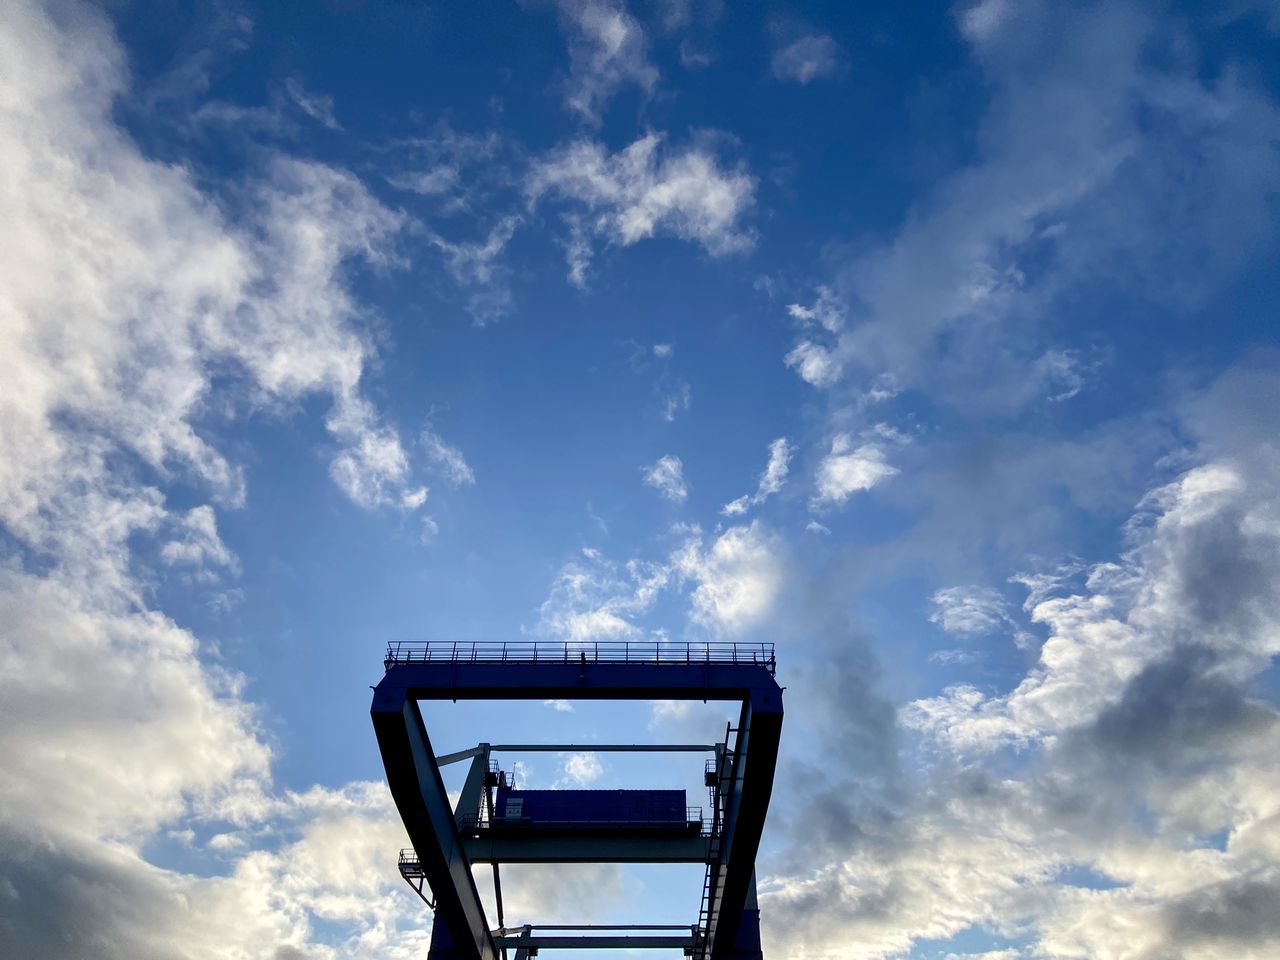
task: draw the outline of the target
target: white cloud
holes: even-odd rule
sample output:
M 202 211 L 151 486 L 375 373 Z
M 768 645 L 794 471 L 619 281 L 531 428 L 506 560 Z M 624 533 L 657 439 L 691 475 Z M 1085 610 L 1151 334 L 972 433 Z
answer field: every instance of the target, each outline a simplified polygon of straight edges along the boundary
M 181 470 L 231 505 L 243 498 L 243 475 L 202 437 L 197 426 L 210 392 L 209 364 L 242 376 L 251 388 L 247 402 L 272 408 L 318 392 L 334 400 L 329 425 L 340 442 L 334 473 L 362 503 L 381 502 L 377 491 L 405 481 L 396 438 L 359 396 L 358 387 L 369 350 L 355 322 L 358 312 L 340 276 L 354 258 L 385 264 L 400 218 L 379 205 L 356 179 L 339 170 L 276 156 L 262 179 L 248 186 L 251 203 L 244 221 L 227 222 L 180 167 L 149 162 L 111 120 L 111 101 L 124 87 L 118 48 L 99 44 L 71 55 L 71 41 L 31 13 L 14 20 L 5 41 L 13 94 L 2 119 L 0 150 L 15 182 L 4 194 L 0 239 L 11 252 L 0 268 L 0 335 L 3 339 L 6 434 L 23 452 L 4 458 L 5 522 L 32 536 L 52 515 L 32 512 L 36 502 L 52 503 L 51 477 L 96 482 L 109 449 L 125 450 L 165 476 Z M 86 436 L 66 445 L 57 423 L 80 424 Z M 38 50 L 56 58 L 60 69 L 35 67 Z M 91 18 L 80 29 L 98 30 Z
M 241 473 L 201 438 L 194 424 L 210 391 L 205 363 L 221 363 L 246 375 L 262 405 L 284 404 L 309 393 L 328 393 L 335 402 L 331 423 L 351 458 L 363 460 L 362 441 L 393 445 L 392 434 L 376 431 L 357 390 L 368 350 L 354 323 L 356 311 L 338 273 L 354 257 L 389 263 L 387 249 L 400 222 L 347 173 L 278 157 L 253 191 L 249 220 L 228 225 L 179 167 L 150 163 L 109 120 L 110 101 L 124 81 L 110 49 L 70 60 L 79 76 L 29 69 L 32 46 L 9 57 L 14 70 L 28 71 L 3 124 L 5 164 L 21 181 L 3 197 L 3 244 L 14 252 L 5 259 L 1 308 L 8 383 L 25 387 L 9 395 L 6 415 L 13 430 L 33 441 L 21 459 L 12 461 L 7 478 L 33 496 L 37 476 L 49 476 L 53 459 L 72 455 L 50 444 L 49 417 L 72 417 L 157 469 L 183 468 L 231 503 L 243 496 Z M 40 49 L 63 40 L 50 34 Z
M 1224 625 L 1202 626 L 1192 637 L 1187 630 L 1200 614 L 1195 605 L 1206 591 L 1218 588 L 1208 580 L 1189 585 L 1184 579 L 1189 560 L 1183 551 L 1211 525 L 1232 524 L 1249 561 L 1280 567 L 1280 530 L 1269 518 L 1272 507 L 1269 501 L 1259 502 L 1239 469 L 1226 464 L 1210 464 L 1193 469 L 1174 482 L 1152 492 L 1145 503 L 1155 516 L 1129 528 L 1137 541 L 1121 563 L 1097 564 L 1089 573 L 1084 593 L 1042 599 L 1030 609 L 1031 619 L 1046 626 L 1050 632 L 1035 669 L 1009 694 L 991 699 L 971 686 L 952 687 L 941 697 L 915 702 L 908 713 L 909 723 L 961 749 L 991 750 L 1007 743 L 1025 743 L 1048 739 L 1092 721 L 1120 698 L 1143 669 L 1171 654 L 1177 644 L 1191 641 L 1217 652 L 1237 669 L 1252 670 L 1280 651 L 1280 632 L 1258 631 L 1261 623 L 1280 625 L 1280 606 L 1271 598 L 1261 598 L 1244 634 Z M 1240 582 L 1230 589 L 1245 590 L 1255 585 Z
M 886 959 L 966 932 L 1027 942 L 1015 955 L 1101 958 L 1267 956 L 1280 931 L 1260 904 L 1274 902 L 1280 858 L 1280 826 L 1275 819 L 1280 712 L 1258 693 L 1257 679 L 1280 655 L 1280 459 L 1268 416 L 1276 381 L 1274 370 L 1231 376 L 1193 404 L 1184 424 L 1195 440 L 1194 464 L 1172 481 L 1155 486 L 1126 526 L 1127 547 L 1118 559 L 1081 570 L 1018 578 L 1029 585 L 1028 611 L 1051 632 L 1038 663 L 1004 695 L 964 685 L 907 707 L 900 716 L 937 754 L 902 756 L 924 766 L 899 779 L 862 760 L 833 771 L 828 782 L 808 783 L 795 820 L 794 851 L 762 886 L 762 906 L 784 920 L 765 929 L 766 950 L 811 959 L 841 953 Z M 969 590 L 951 606 L 961 632 L 984 629 L 1007 612 L 990 594 Z M 875 736 L 865 720 L 837 725 L 841 744 Z M 848 675 L 833 670 L 832 711 L 848 702 Z M 1022 750 L 984 765 L 981 754 L 1004 747 Z M 881 792 L 864 786 L 880 777 L 889 783 Z M 834 851 L 815 866 L 813 850 Z
M 237 778 L 261 779 L 266 777 L 271 752 L 257 737 L 252 711 L 234 697 L 239 679 L 202 668 L 196 638 L 160 615 L 105 609 L 78 583 L 63 577 L 41 579 L 8 570 L 0 579 L 0 616 L 5 652 L 0 672 L 0 740 L 8 760 L 0 777 L 0 827 L 24 835 L 33 830 L 72 836 L 91 846 L 98 837 L 143 837 L 195 806 L 215 808 Z
M 803 340 L 785 358 L 786 364 L 795 369 L 801 378 L 815 387 L 829 387 L 841 378 L 843 366 L 835 351 L 808 340 Z
M 780 491 L 789 473 L 789 466 L 793 450 L 785 436 L 771 442 L 769 446 L 769 459 L 764 471 L 760 476 L 756 492 L 750 495 L 744 495 L 727 504 L 722 508 L 721 513 L 726 516 L 742 515 L 752 506 L 762 503 L 770 496 Z
M 356 397 L 336 408 L 326 422 L 332 433 L 348 445 L 331 462 L 330 475 L 338 486 L 357 504 L 368 509 L 398 503 L 411 507 L 416 499 L 416 491 L 407 491 L 405 486 L 409 477 L 409 461 L 396 432 L 377 423 L 377 416 L 370 404 Z
M 150 606 L 133 549 L 157 545 L 160 561 L 178 567 L 235 569 L 235 555 L 220 538 L 212 502 L 174 512 L 165 499 L 168 485 L 231 508 L 244 501 L 245 477 L 203 433 L 210 406 L 229 418 L 251 410 L 277 416 L 311 397 L 329 401 L 335 479 L 360 503 L 398 502 L 409 480 L 398 440 L 359 392 L 370 349 L 345 276 L 359 259 L 386 266 L 400 217 L 380 206 L 348 172 L 268 154 L 261 178 L 242 184 L 245 212 L 235 217 L 203 194 L 186 166 L 149 160 L 112 117 L 129 78 L 108 21 L 91 7 L 77 7 L 58 20 L 18 0 L 0 21 L 0 165 L 7 173 L 0 206 L 0 523 L 14 548 L 0 568 L 0 869 L 0 952 L 15 956 L 249 956 L 267 952 L 391 956 L 423 938 L 398 927 L 410 904 L 388 881 L 384 858 L 404 837 L 381 783 L 299 795 L 272 792 L 270 746 L 238 675 L 222 667 L 193 634 Z M 228 864 L 226 874 L 197 876 L 152 865 L 142 854 L 153 837 L 224 837 L 204 847 Z M 315 945 L 314 924 L 339 921 L 357 933 L 344 943 Z
M 671 583 L 674 569 L 668 564 L 651 564 L 633 560 L 620 570 L 595 549 L 584 549 L 580 558 L 566 563 L 553 582 L 548 598 L 540 607 L 539 632 L 572 642 L 639 638 L 641 632 L 631 620 L 650 609 L 659 593 Z
M 644 482 L 659 491 L 662 496 L 671 501 L 679 503 L 686 499 L 688 491 L 683 475 L 683 464 L 679 457 L 669 454 L 663 456 L 653 464 L 645 469 Z
M 732 526 L 706 547 L 700 529 L 679 524 L 671 530 L 681 538 L 664 559 L 656 562 L 633 559 L 620 567 L 593 549 L 583 549 L 581 557 L 563 566 L 541 608 L 538 631 L 574 642 L 609 639 L 637 639 L 646 635 L 634 621 L 651 612 L 663 591 L 690 588 L 690 622 L 716 635 L 738 634 L 764 620 L 773 610 L 786 574 L 777 539 L 756 521 L 749 526 Z M 650 633 L 661 641 L 667 634 L 661 630 Z
M 771 442 L 769 446 L 770 456 L 764 472 L 760 478 L 756 496 L 761 500 L 780 491 L 789 471 L 789 464 L 793 452 L 788 440 L 784 436 Z
M 852 494 L 870 489 L 900 472 L 885 461 L 885 454 L 881 447 L 873 443 L 863 443 L 855 448 L 849 434 L 839 434 L 833 439 L 830 452 L 820 463 L 816 477 L 817 492 L 810 502 L 813 508 L 844 504 Z
M 567 219 L 573 230 L 573 275 L 583 279 L 591 256 L 590 238 L 595 237 L 622 247 L 665 233 L 699 244 L 715 257 L 751 248 L 755 236 L 739 223 L 754 202 L 755 180 L 743 170 L 724 170 L 712 150 L 699 145 L 676 150 L 663 150 L 661 134 L 648 134 L 612 156 L 602 144 L 581 140 L 567 145 L 534 164 L 524 186 L 531 206 L 548 197 L 557 197 L 571 206 Z
M 654 700 L 651 705 L 650 728 L 656 727 L 668 724 L 678 724 L 687 720 L 693 712 L 694 705 L 692 701 L 682 700 Z
M 597 754 L 593 753 L 573 753 L 564 759 L 562 766 L 562 780 L 577 787 L 586 787 L 600 778 L 604 772 L 604 768 Z
M 790 317 L 805 324 L 816 324 L 830 333 L 836 334 L 844 327 L 847 310 L 836 294 L 828 287 L 821 285 L 818 289 L 818 298 L 812 307 L 806 307 L 798 303 L 790 304 L 787 309 Z
M 929 618 L 931 622 L 939 624 L 945 632 L 966 635 L 981 635 L 991 633 L 1006 626 L 1010 621 L 1006 603 L 1000 593 L 996 589 L 974 586 L 957 586 L 936 591 L 931 599 L 937 609 Z
M 718 634 L 738 634 L 760 622 L 771 612 L 781 589 L 785 571 L 775 541 L 757 521 L 748 526 L 733 527 L 727 530 L 704 552 L 691 545 L 675 559 L 683 575 L 697 584 L 691 596 L 691 619 Z
M 772 67 L 775 77 L 780 80 L 790 80 L 806 85 L 814 79 L 833 76 L 839 65 L 839 47 L 830 36 L 814 34 L 800 37 L 785 44 L 775 51 L 772 60 Z
M 658 80 L 658 72 L 647 59 L 647 42 L 643 29 L 618 0 L 557 0 L 560 21 L 567 37 L 571 64 L 566 96 L 567 106 L 590 124 L 598 125 L 608 100 L 624 86 L 635 85 L 646 93 L 651 92 Z
M 475 485 L 474 473 L 460 450 L 448 443 L 434 430 L 428 428 L 423 431 L 420 440 L 428 460 L 434 470 L 444 476 L 446 480 L 455 486 Z
M 161 559 L 168 565 L 204 568 L 210 565 L 224 567 L 234 573 L 238 572 L 239 565 L 236 556 L 223 542 L 218 534 L 216 516 L 212 506 L 203 505 L 191 509 L 177 524 L 182 539 L 171 540 L 163 545 L 160 552 Z
M 425 504 L 428 498 L 429 492 L 426 487 L 417 487 L 419 488 L 408 489 L 403 492 L 400 499 L 400 505 L 402 509 L 412 512 L 418 509 Z

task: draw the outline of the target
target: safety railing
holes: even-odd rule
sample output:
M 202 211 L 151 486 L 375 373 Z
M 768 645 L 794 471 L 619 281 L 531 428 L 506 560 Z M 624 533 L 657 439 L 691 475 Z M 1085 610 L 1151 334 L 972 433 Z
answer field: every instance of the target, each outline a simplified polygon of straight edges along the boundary
M 422 867 L 415 849 L 405 848 L 400 851 L 398 865 L 401 876 L 430 909 L 435 910 L 435 901 L 428 893 L 426 874 Z
M 775 645 L 771 642 L 744 642 L 722 641 L 695 643 L 652 641 L 596 641 L 574 642 L 524 641 L 393 641 L 388 644 L 384 665 L 387 670 L 396 665 L 432 662 L 579 663 L 605 663 L 690 664 L 713 663 L 753 664 L 767 667 L 772 675 L 776 670 Z

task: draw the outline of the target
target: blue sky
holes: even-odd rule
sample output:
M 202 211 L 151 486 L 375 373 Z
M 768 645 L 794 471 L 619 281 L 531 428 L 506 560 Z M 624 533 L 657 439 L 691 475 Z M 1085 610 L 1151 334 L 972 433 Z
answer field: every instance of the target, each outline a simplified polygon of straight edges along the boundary
M 101 4 L 15 2 L 0 21 L 0 921 L 4 956 L 314 958 L 423 956 L 431 918 L 394 872 L 404 833 L 388 797 L 366 709 L 387 639 L 775 641 L 788 709 L 780 774 L 759 867 L 766 952 L 793 958 L 1262 958 L 1280 951 L 1280 795 L 1276 657 L 1280 650 L 1280 378 L 1276 310 L 1280 297 L 1280 9 L 1273 2 L 743 5 L 709 2 Z M 716 740 L 723 710 L 538 703 L 433 707 L 427 721 L 441 751 L 492 741 Z M 509 919 L 693 922 L 699 872 L 606 867 L 513 870 L 505 886 Z M 700 800 L 699 761 L 544 754 L 503 758 L 530 786 L 685 786 Z

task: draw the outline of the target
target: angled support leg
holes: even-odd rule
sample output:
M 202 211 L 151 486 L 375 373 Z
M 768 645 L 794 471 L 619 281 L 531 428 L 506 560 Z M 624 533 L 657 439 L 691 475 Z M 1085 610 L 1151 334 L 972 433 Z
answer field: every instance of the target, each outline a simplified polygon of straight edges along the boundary
M 408 690 L 385 679 L 374 691 L 371 715 L 387 774 L 388 784 L 436 901 L 432 943 L 429 954 L 432 960 L 498 960 L 499 953 L 488 928 L 484 910 L 417 703 L 408 694 Z

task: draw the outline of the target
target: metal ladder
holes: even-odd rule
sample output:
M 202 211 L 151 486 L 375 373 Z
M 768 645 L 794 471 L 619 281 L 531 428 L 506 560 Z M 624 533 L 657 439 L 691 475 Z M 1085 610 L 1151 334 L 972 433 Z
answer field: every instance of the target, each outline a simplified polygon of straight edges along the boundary
M 712 818 L 708 848 L 708 860 L 701 897 L 695 941 L 690 952 L 691 960 L 708 960 L 710 948 L 710 925 L 718 889 L 721 860 L 722 834 L 721 809 L 721 789 L 720 768 L 722 763 L 727 771 L 733 769 L 733 754 L 729 747 L 730 734 L 738 732 L 727 723 L 724 748 L 718 760 L 708 760 L 705 769 Z
M 720 836 L 714 833 L 710 839 L 708 849 L 708 863 L 701 896 L 696 935 L 691 954 L 692 960 L 704 960 L 708 955 L 710 940 L 710 922 L 719 874 Z

